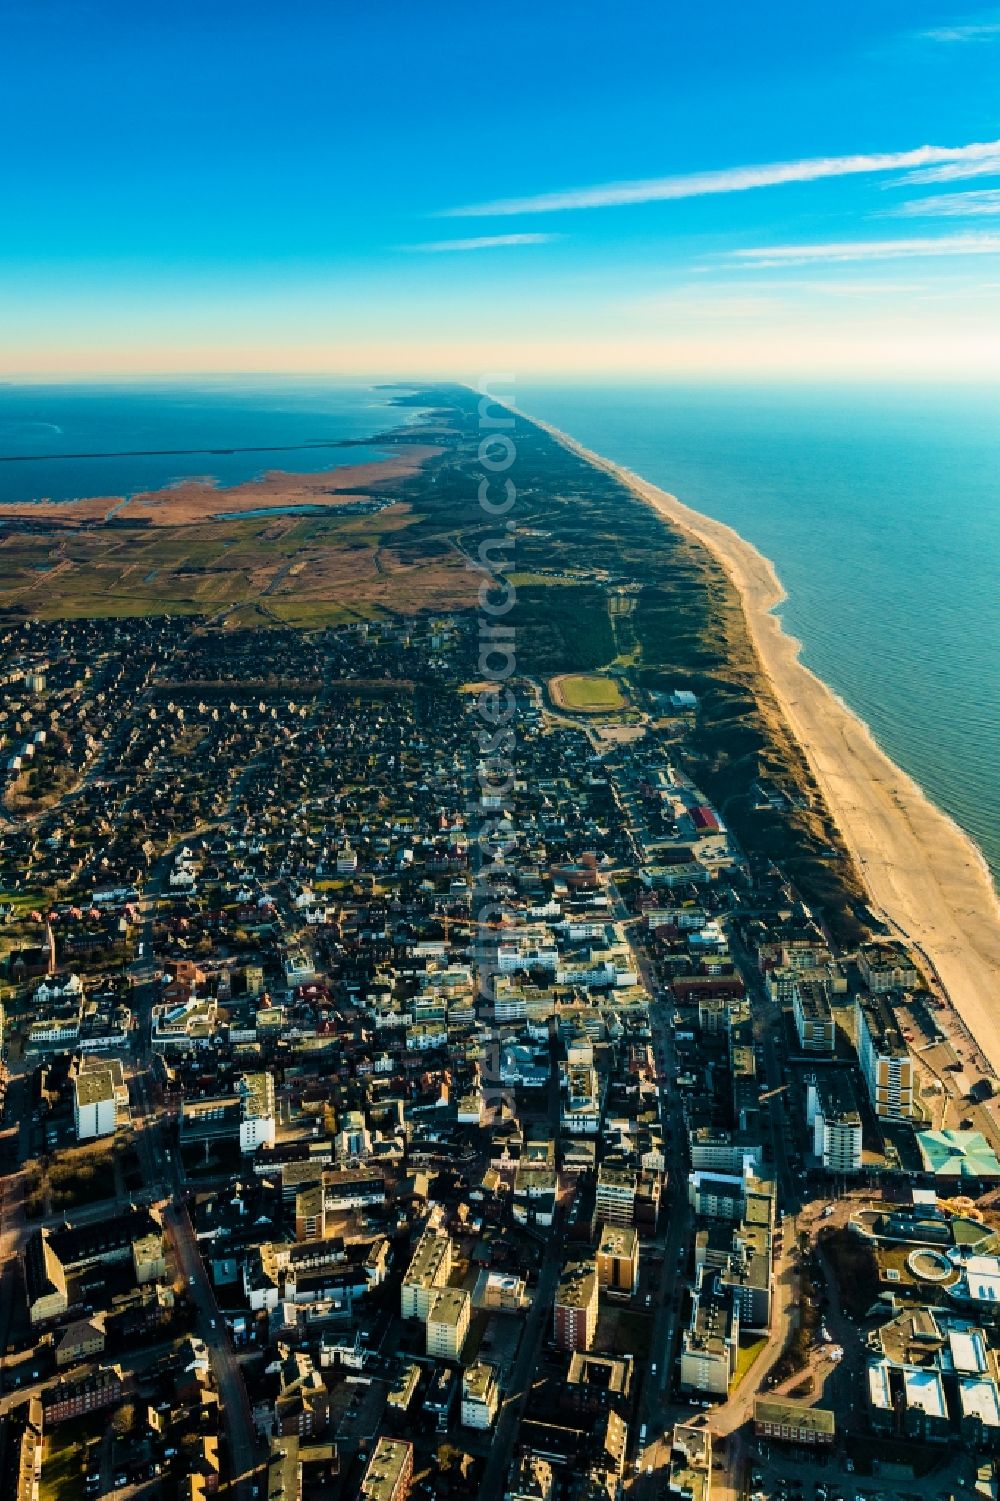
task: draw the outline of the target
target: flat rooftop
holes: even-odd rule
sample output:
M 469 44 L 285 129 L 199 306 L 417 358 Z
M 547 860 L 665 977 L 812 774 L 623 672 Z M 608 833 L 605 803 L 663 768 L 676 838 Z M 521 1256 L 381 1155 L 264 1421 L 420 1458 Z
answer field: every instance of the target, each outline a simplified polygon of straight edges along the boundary
M 596 1269 L 593 1263 L 578 1262 L 566 1265 L 563 1270 L 556 1296 L 556 1306 L 567 1308 L 582 1307 L 589 1304 L 593 1296 L 596 1283 Z
M 959 1396 L 963 1416 L 975 1416 L 985 1426 L 992 1428 L 1000 1428 L 1000 1398 L 994 1381 L 980 1377 L 962 1377 L 959 1381 Z
M 361 1495 L 369 1501 L 391 1501 L 404 1470 L 411 1461 L 412 1447 L 408 1442 L 384 1437 L 379 1439 L 362 1481 Z
M 99 1070 L 95 1069 L 78 1076 L 75 1081 L 76 1100 L 79 1107 L 83 1107 L 104 1102 L 113 1102 L 115 1097 L 114 1082 L 110 1069 Z
M 427 1323 L 445 1324 L 456 1328 L 469 1311 L 470 1295 L 462 1289 L 448 1288 L 439 1293 L 433 1300 L 428 1315 Z
M 775 1398 L 757 1397 L 754 1402 L 754 1418 L 756 1422 L 785 1426 L 793 1426 L 801 1430 L 832 1436 L 835 1432 L 835 1414 L 831 1409 L 807 1406 L 803 1403 Z
M 944 1419 L 948 1416 L 943 1384 L 940 1373 L 934 1369 L 907 1367 L 903 1369 L 903 1381 L 907 1405 L 919 1409 L 929 1416 Z
M 626 1227 L 605 1226 L 602 1231 L 597 1255 L 631 1259 L 635 1253 L 638 1241 L 638 1234 L 634 1228 Z
M 981 1375 L 987 1370 L 986 1349 L 983 1334 L 978 1330 L 961 1331 L 953 1330 L 948 1333 L 948 1342 L 952 1361 L 955 1371 L 961 1375 Z

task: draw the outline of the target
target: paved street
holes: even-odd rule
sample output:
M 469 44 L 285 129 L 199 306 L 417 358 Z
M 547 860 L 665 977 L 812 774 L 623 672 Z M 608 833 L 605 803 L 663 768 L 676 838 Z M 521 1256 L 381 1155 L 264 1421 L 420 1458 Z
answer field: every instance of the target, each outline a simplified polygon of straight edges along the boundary
M 237 1497 L 251 1493 L 259 1458 L 246 1389 L 225 1320 L 217 1304 L 184 1200 L 185 1186 L 178 1152 L 168 1144 L 162 1127 L 164 1118 L 153 1097 L 150 1038 L 151 1010 L 158 996 L 157 972 L 152 963 L 155 912 L 175 851 L 194 835 L 180 836 L 154 866 L 140 906 L 137 957 L 132 969 L 136 1021 L 134 1066 L 131 1078 L 135 1136 L 148 1192 L 169 1195 L 164 1210 L 164 1228 L 169 1237 L 178 1267 L 197 1312 L 197 1331 L 207 1345 L 219 1390 Z
M 543 1340 L 550 1329 L 552 1303 L 560 1272 L 562 1259 L 562 1237 L 553 1236 L 541 1267 L 532 1307 L 526 1318 L 510 1383 L 495 1428 L 488 1467 L 480 1489 L 479 1501 L 501 1501 L 503 1494 L 517 1431 L 530 1390 Z
M 670 1397 L 681 1323 L 687 1312 L 693 1220 L 687 1197 L 687 1164 L 682 1107 L 665 1086 L 660 1092 L 660 1111 L 668 1146 L 668 1188 L 655 1247 L 664 1255 L 655 1295 L 652 1351 L 644 1379 L 638 1432 L 635 1436 L 627 1484 L 639 1501 L 661 1495 L 669 1463 L 671 1430 L 678 1421 L 706 1420 L 703 1408 Z M 739 1501 L 746 1465 L 753 1400 L 782 1354 L 797 1322 L 799 1295 L 796 1211 L 801 1204 L 802 1182 L 791 1159 L 783 1108 L 784 1065 L 778 1046 L 780 1016 L 759 982 L 754 998 L 760 1044 L 764 1050 L 763 1074 L 768 1094 L 782 1103 L 771 1107 L 768 1131 L 781 1204 L 790 1210 L 781 1246 L 775 1257 L 773 1315 L 766 1345 L 729 1401 L 712 1408 L 708 1420 L 722 1469 L 713 1476 L 714 1494 L 726 1501 Z M 650 1009 L 652 1037 L 658 1075 L 669 1080 L 678 1070 L 668 1004 L 654 999 Z M 625 924 L 639 974 L 651 998 L 659 996 L 661 988 L 651 964 L 633 937 L 637 920 L 630 915 L 615 885 L 610 886 L 616 917 Z M 646 848 L 646 831 L 633 798 L 620 802 L 640 859 Z M 742 958 L 753 986 L 753 971 L 745 954 Z

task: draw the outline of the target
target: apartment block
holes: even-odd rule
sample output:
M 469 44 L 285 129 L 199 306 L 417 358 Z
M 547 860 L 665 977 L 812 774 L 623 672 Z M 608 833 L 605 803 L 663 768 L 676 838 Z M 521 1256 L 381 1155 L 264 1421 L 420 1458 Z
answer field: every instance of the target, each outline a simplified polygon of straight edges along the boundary
M 877 943 L 863 946 L 859 953 L 859 968 L 866 985 L 873 994 L 882 994 L 891 990 L 913 990 L 920 984 L 920 975 L 914 963 L 903 946 L 891 943 Z
M 360 1495 L 366 1501 L 404 1501 L 409 1489 L 413 1473 L 413 1446 L 408 1441 L 381 1436 L 378 1441 L 361 1482 Z
M 770 1327 L 772 1300 L 772 1249 L 770 1228 L 764 1225 L 743 1223 L 733 1234 L 731 1250 L 725 1270 L 720 1273 L 720 1287 L 729 1292 L 738 1311 L 740 1327 L 763 1332 Z
M 639 1237 L 635 1228 L 607 1225 L 602 1230 L 597 1253 L 597 1275 L 599 1287 L 604 1290 L 632 1295 L 638 1286 L 639 1268 Z
M 635 1216 L 635 1203 L 638 1185 L 638 1176 L 633 1170 L 602 1165 L 598 1170 L 596 1200 L 597 1219 L 607 1225 L 629 1227 L 633 1225 Z
M 862 1120 L 849 1075 L 845 1072 L 830 1069 L 816 1074 L 806 1080 L 806 1121 L 812 1133 L 812 1151 L 826 1170 L 840 1174 L 854 1174 L 862 1169 Z
M 793 988 L 792 1008 L 799 1044 L 803 1052 L 831 1055 L 835 1052 L 836 1027 L 830 1003 L 824 985 L 799 979 Z
M 710 1279 L 702 1275 L 689 1322 L 682 1335 L 680 1381 L 682 1389 L 700 1391 L 725 1397 L 737 1364 L 740 1324 L 738 1311 L 731 1296 L 719 1286 L 716 1274 Z
M 250 1154 L 262 1146 L 273 1147 L 275 1142 L 276 1122 L 274 1082 L 271 1073 L 259 1072 L 245 1075 L 236 1085 L 236 1092 L 240 1100 L 241 1116 L 239 1130 L 240 1149 L 242 1154 Z
M 494 1423 L 499 1406 L 500 1390 L 495 1367 L 484 1361 L 478 1360 L 464 1370 L 463 1377 L 461 1411 L 462 1426 L 480 1430 L 489 1430 Z
M 431 1304 L 438 1291 L 446 1285 L 453 1265 L 453 1249 L 451 1240 L 446 1232 L 435 1227 L 428 1227 L 420 1237 L 401 1285 L 401 1317 L 426 1320 Z
M 692 1169 L 696 1171 L 717 1171 L 726 1174 L 741 1174 L 749 1163 L 755 1171 L 761 1164 L 763 1152 L 760 1140 L 752 1141 L 737 1133 L 706 1127 L 696 1127 L 689 1132 L 688 1143 Z
M 712 1470 L 712 1434 L 706 1427 L 693 1423 L 675 1424 L 672 1433 L 668 1494 L 684 1501 L 710 1501 Z
M 752 1223 L 774 1225 L 775 1190 L 773 1181 L 755 1176 L 747 1164 L 741 1174 L 693 1172 L 688 1175 L 689 1203 L 700 1217 L 738 1222 L 745 1220 Z
M 876 996 L 858 999 L 856 1006 L 857 1048 L 862 1071 L 876 1115 L 887 1119 L 909 1119 L 914 1113 L 914 1080 L 913 1063 L 897 1025 L 891 1008 L 883 996 Z
M 114 1134 L 117 1123 L 117 1104 L 113 1077 L 110 1068 L 93 1068 L 77 1075 L 73 1082 L 74 1094 L 73 1098 L 74 1122 L 77 1141 L 83 1141 Z
M 431 1356 L 454 1361 L 458 1361 L 469 1329 L 471 1313 L 471 1297 L 465 1289 L 446 1288 L 434 1295 L 425 1321 L 426 1353 Z
M 554 1339 L 559 1347 L 568 1350 L 590 1350 L 596 1330 L 598 1311 L 598 1279 L 594 1261 L 569 1262 L 564 1266 L 554 1303 Z

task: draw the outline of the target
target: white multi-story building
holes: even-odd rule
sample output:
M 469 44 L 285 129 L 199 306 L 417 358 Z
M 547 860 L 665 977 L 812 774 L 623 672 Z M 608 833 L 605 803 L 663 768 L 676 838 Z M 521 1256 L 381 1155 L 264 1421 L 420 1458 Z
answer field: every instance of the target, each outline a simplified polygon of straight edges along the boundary
M 598 1170 L 596 1197 L 596 1218 L 604 1224 L 619 1227 L 631 1227 L 634 1223 L 634 1211 L 638 1182 L 637 1173 L 627 1168 L 619 1168 L 603 1165 Z
M 436 1293 L 430 1303 L 425 1323 L 426 1353 L 430 1356 L 458 1362 L 469 1328 L 471 1313 L 471 1296 L 465 1289 L 447 1287 Z
M 560 1118 L 563 1130 L 575 1135 L 596 1135 L 600 1126 L 602 1107 L 600 1082 L 596 1070 L 591 1067 L 563 1067 Z
M 64 1016 L 35 1021 L 30 1024 L 27 1042 L 28 1051 L 43 1050 L 56 1047 L 72 1046 L 78 1042 L 80 1034 L 80 1017 Z
M 533 1224 L 543 1227 L 550 1227 L 553 1222 L 557 1198 L 558 1176 L 555 1167 L 544 1163 L 530 1163 L 522 1160 L 515 1173 L 512 1210 L 515 1222 L 524 1225 Z
M 856 1009 L 858 1057 L 876 1115 L 888 1119 L 910 1119 L 914 1110 L 914 1077 L 912 1060 L 897 1026 L 891 1007 L 883 997 L 858 998 Z
M 745 1183 L 743 1175 L 695 1171 L 689 1174 L 689 1202 L 699 1216 L 737 1221 L 742 1218 L 745 1199 Z
M 728 1132 L 700 1126 L 688 1134 L 692 1170 L 742 1175 L 748 1163 L 755 1171 L 761 1165 L 763 1149 L 760 1143 L 748 1143 Z
M 812 1150 L 825 1169 L 834 1173 L 851 1174 L 860 1172 L 862 1164 L 862 1119 L 846 1074 L 825 1070 L 807 1079 L 806 1102 L 806 1121 L 812 1133 Z
M 736 1222 L 746 1219 L 754 1223 L 772 1224 L 774 1215 L 774 1185 L 772 1181 L 756 1177 L 748 1161 L 741 1175 L 694 1171 L 689 1174 L 689 1202 L 699 1216 Z
M 117 1102 L 113 1076 L 110 1069 L 92 1068 L 74 1077 L 74 1122 L 77 1140 L 83 1141 L 114 1134 L 117 1123 Z
M 520 926 L 511 936 L 497 940 L 495 959 L 496 971 L 500 974 L 512 974 L 519 971 L 537 969 L 554 971 L 558 968 L 559 956 L 548 929 L 544 924 Z
M 693 1302 L 690 1320 L 682 1335 L 680 1369 L 680 1385 L 683 1390 L 696 1390 L 725 1397 L 736 1368 L 739 1345 L 740 1316 L 738 1306 L 731 1294 L 721 1288 L 717 1274 L 706 1275 L 703 1268 Z
M 420 1237 L 401 1285 L 401 1317 L 426 1320 L 433 1298 L 447 1283 L 453 1265 L 453 1249 L 451 1240 L 446 1231 L 430 1225 Z
M 236 1091 L 241 1103 L 241 1116 L 239 1132 L 241 1154 L 252 1153 L 262 1146 L 274 1146 L 276 1134 L 276 1120 L 274 1082 L 270 1073 L 261 1072 L 243 1076 L 236 1085 Z
M 526 999 L 523 993 L 513 993 L 504 995 L 497 994 L 494 999 L 494 1019 L 498 1022 L 512 1023 L 524 1020 L 526 1016 Z
M 920 976 L 916 966 L 903 946 L 889 943 L 864 945 L 859 952 L 858 960 L 861 973 L 869 990 L 874 994 L 881 994 L 891 990 L 913 990 L 920 982 Z
M 792 994 L 792 1007 L 799 1044 L 803 1051 L 820 1054 L 833 1054 L 836 1046 L 836 1026 L 828 997 L 822 984 L 800 979 L 795 984 Z
M 589 956 L 578 960 L 572 959 L 560 964 L 556 976 L 557 984 L 589 990 L 632 986 L 638 983 L 638 978 L 628 946 L 623 944 L 612 949 L 593 950 Z
M 496 1369 L 489 1363 L 478 1360 L 464 1370 L 462 1391 L 461 1420 L 463 1426 L 480 1430 L 489 1430 L 492 1426 L 498 1410 L 500 1392 Z
M 174 1003 L 165 1003 L 154 1005 L 151 1018 L 151 1045 L 160 1050 L 172 1047 L 188 1048 L 207 1045 L 212 1039 L 216 1031 L 218 1010 L 216 1000 L 210 997 L 203 999 L 192 998 Z

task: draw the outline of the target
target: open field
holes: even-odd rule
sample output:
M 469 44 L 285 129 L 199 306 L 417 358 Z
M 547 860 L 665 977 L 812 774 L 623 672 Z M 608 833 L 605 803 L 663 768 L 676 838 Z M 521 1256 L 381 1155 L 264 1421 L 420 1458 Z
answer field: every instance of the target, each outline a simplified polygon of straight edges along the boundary
M 549 680 L 549 692 L 556 707 L 565 711 L 590 714 L 600 714 L 620 711 L 627 703 L 618 683 L 614 679 L 592 674 L 559 675 Z
M 91 618 L 162 614 L 224 618 L 228 625 L 313 629 L 402 612 L 461 607 L 473 603 L 477 587 L 463 554 L 446 538 L 411 538 L 426 519 L 418 507 L 425 466 L 443 452 L 439 447 L 404 442 L 381 462 L 312 474 L 270 473 L 259 480 L 223 489 L 208 481 L 191 481 L 134 497 L 0 505 L 0 575 L 6 612 L 43 618 Z
M 477 584 L 460 553 L 444 544 L 432 554 L 409 555 L 407 531 L 422 518 L 402 501 L 372 513 L 352 514 L 349 509 L 266 519 L 208 520 L 193 524 L 146 527 L 126 525 L 0 533 L 0 572 L 7 611 L 45 618 L 120 617 L 151 614 L 231 616 L 230 623 L 318 628 L 396 611 L 459 607 L 474 602 Z

